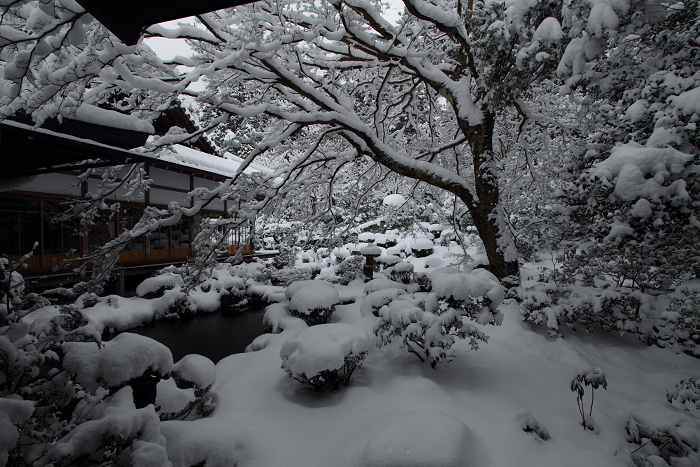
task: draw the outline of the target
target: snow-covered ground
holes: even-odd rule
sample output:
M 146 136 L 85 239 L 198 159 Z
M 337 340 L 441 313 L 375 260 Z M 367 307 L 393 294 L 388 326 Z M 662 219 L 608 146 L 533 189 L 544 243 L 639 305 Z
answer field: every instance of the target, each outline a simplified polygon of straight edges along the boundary
M 222 294 L 258 295 L 276 303 L 267 308 L 266 320 L 276 334 L 265 334 L 256 339 L 244 354 L 234 354 L 217 363 L 214 387 L 216 408 L 209 418 L 193 421 L 166 421 L 161 424 L 169 459 L 176 466 L 208 461 L 207 465 L 231 465 L 258 467 L 374 467 L 527 466 L 548 467 L 631 466 L 631 454 L 640 444 L 628 443 L 636 431 L 663 429 L 658 439 L 682 439 L 692 450 L 689 457 L 674 460 L 671 465 L 700 465 L 700 419 L 666 402 L 666 392 L 683 379 L 700 377 L 700 359 L 645 344 L 632 334 L 620 337 L 613 333 L 573 331 L 560 327 L 560 337 L 552 338 L 545 327 L 526 322 L 515 299 L 503 299 L 502 289 L 483 268 L 458 278 L 445 268 L 431 276 L 433 294 L 417 293 L 418 283 L 402 284 L 384 278 L 392 264 L 396 275 L 430 273 L 455 262 L 456 245 L 433 244 L 432 253 L 420 258 L 410 254 L 411 245 L 423 251 L 433 243 L 427 239 L 399 239 L 397 246 L 379 249 L 384 270 L 371 284 L 357 279 L 344 286 L 320 280 L 297 282 L 285 289 L 252 281 L 253 270 L 222 267 L 189 297 L 188 306 L 202 312 L 217 308 Z M 398 346 L 400 338 L 378 348 L 377 321 L 388 315 L 389 303 L 408 300 L 402 306 L 416 313 L 437 309 L 437 300 L 468 291 L 491 298 L 473 317 L 480 323 L 503 321 L 499 326 L 470 322 L 490 338 L 474 352 L 470 339 L 458 339 L 453 348 L 453 361 L 440 361 L 435 368 Z M 176 275 L 171 274 L 150 280 L 140 286 L 139 298 L 104 297 L 81 311 L 96 334 L 107 328 L 124 329 L 168 314 L 173 301 L 183 298 Z M 370 348 L 361 368 L 354 372 L 347 387 L 318 393 L 294 378 L 310 367 L 342 364 L 343 354 L 363 352 Z M 592 415 L 600 433 L 584 429 L 571 382 L 579 369 L 599 367 L 607 377 L 607 388 L 596 389 Z M 335 307 L 329 323 L 308 328 L 302 312 L 292 317 L 289 309 L 299 301 L 306 309 Z M 314 266 L 322 278 L 333 278 L 348 251 L 364 247 L 357 243 L 335 251 Z M 195 397 L 160 382 L 158 405 L 170 404 L 169 412 Z M 654 465 L 667 465 L 650 444 L 641 450 Z M 538 276 L 537 264 L 522 268 L 525 286 Z M 174 287 L 156 298 L 143 298 L 165 286 Z M 588 411 L 592 389 L 585 386 L 584 407 Z M 550 439 L 542 440 L 531 429 L 548 432 Z M 215 378 L 211 366 L 206 385 Z M 468 254 L 478 257 L 475 247 Z
M 455 344 L 457 356 L 451 363 L 441 363 L 434 370 L 394 344 L 371 352 L 348 386 L 336 392 L 314 393 L 289 377 L 280 366 L 280 346 L 299 329 L 295 326 L 267 339 L 264 350 L 233 355 L 218 362 L 215 389 L 220 403 L 212 417 L 237 422 L 252 432 L 258 455 L 248 465 L 273 466 L 349 466 L 368 465 L 363 459 L 373 438 L 386 426 L 407 415 L 414 427 L 394 431 L 384 448 L 427 449 L 421 439 L 431 439 L 445 431 L 444 419 L 424 410 L 438 411 L 463 421 L 469 432 L 460 442 L 466 444 L 463 466 L 624 466 L 628 464 L 614 453 L 638 447 L 625 442 L 624 423 L 630 410 L 645 402 L 666 405 L 666 390 L 673 388 L 679 380 L 700 374 L 700 360 L 644 344 L 632 337 L 624 338 L 603 334 L 587 336 L 583 333 L 565 332 L 565 338 L 551 339 L 542 329 L 522 322 L 516 302 L 508 301 L 500 307 L 505 317 L 501 326 L 483 328 L 491 339 L 474 353 L 466 340 Z M 602 431 L 598 435 L 582 428 L 570 382 L 579 367 L 600 366 L 607 376 L 608 389 L 596 391 L 593 416 Z M 552 439 L 542 442 L 533 434 L 524 432 L 516 417 L 521 410 L 529 411 L 548 431 Z M 338 307 L 332 321 L 367 326 L 371 318 L 361 318 L 359 302 Z M 448 464 L 408 464 L 400 465 L 452 465 Z M 409 413 L 416 412 L 419 416 L 410 419 Z M 425 453 L 414 452 L 414 459 Z M 402 433 L 412 439 L 401 439 Z

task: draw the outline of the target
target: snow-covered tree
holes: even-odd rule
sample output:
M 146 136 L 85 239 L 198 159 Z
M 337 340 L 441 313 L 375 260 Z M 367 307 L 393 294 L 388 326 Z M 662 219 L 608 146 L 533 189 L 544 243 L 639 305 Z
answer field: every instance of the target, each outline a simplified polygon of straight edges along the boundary
M 150 120 L 181 94 L 193 95 L 215 116 L 202 131 L 207 131 L 235 117 L 244 131 L 231 133 L 223 144 L 244 147 L 248 163 L 257 158 L 288 159 L 277 174 L 283 182 L 269 189 L 264 200 L 245 209 L 257 211 L 282 194 L 308 193 L 332 215 L 336 183 L 352 166 L 376 167 L 375 181 L 392 173 L 445 191 L 459 200 L 460 209 L 468 211 L 484 244 L 492 272 L 510 286 L 518 283 L 518 254 L 504 215 L 499 181 L 503 176 L 494 146 L 496 125 L 509 108 L 520 115 L 519 130 L 556 123 L 528 106 L 540 80 L 551 78 L 564 81 L 560 92 L 569 93 L 577 86 L 613 103 L 599 106 L 611 115 L 625 115 L 634 125 L 655 124 L 645 144 L 672 144 L 685 154 L 696 154 L 697 82 L 693 47 L 684 52 L 681 44 L 697 40 L 696 3 L 650 6 L 640 1 L 514 1 L 505 3 L 404 0 L 405 12 L 396 23 L 385 19 L 380 4 L 364 0 L 338 0 L 317 2 L 267 1 L 199 16 L 200 28 L 187 25 L 171 31 L 155 25 L 146 30 L 145 36 L 188 37 L 197 53 L 191 58 L 179 57 L 164 63 L 144 44 L 127 47 L 116 40 L 72 0 L 9 0 L 1 3 L 0 103 L 3 118 L 23 109 L 40 122 L 52 115 L 71 116 L 80 105 L 105 102 L 116 91 L 139 94 L 139 99 L 125 99 L 119 109 Z M 188 215 L 213 197 L 230 191 L 237 178 L 201 196 Z M 183 214 L 183 207 L 173 206 L 167 211 L 149 213 L 151 225 Z M 199 136 L 168 134 L 149 149 Z M 204 75 L 209 87 L 199 94 L 186 88 Z

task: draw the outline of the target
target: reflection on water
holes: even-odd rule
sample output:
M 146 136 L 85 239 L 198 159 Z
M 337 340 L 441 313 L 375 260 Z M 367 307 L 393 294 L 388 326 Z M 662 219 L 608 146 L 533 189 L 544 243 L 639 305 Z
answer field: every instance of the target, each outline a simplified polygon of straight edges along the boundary
M 234 353 L 242 353 L 245 349 L 255 338 L 263 333 L 263 309 L 256 309 L 240 314 L 221 313 L 217 312 L 199 314 L 192 318 L 176 320 L 164 320 L 128 330 L 130 332 L 151 338 L 167 346 L 171 351 L 175 363 L 187 354 L 199 354 L 207 357 L 216 363 L 223 358 Z M 118 334 L 105 334 L 102 340 L 109 340 Z

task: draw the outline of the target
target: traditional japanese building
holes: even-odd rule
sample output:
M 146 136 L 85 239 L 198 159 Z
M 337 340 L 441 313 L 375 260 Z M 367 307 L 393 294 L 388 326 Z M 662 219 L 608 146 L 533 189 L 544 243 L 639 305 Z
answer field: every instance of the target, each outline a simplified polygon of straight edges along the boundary
M 197 187 L 214 188 L 236 173 L 242 161 L 229 154 L 222 157 L 181 145 L 174 145 L 171 150 L 157 156 L 122 148 L 142 146 L 153 129 L 148 125 L 134 128 L 133 118 L 104 125 L 91 122 L 70 121 L 48 127 L 67 131 L 59 132 L 11 121 L 0 121 L 0 252 L 13 260 L 30 251 L 34 251 L 24 275 L 45 275 L 67 258 L 83 256 L 132 227 L 141 217 L 145 206 L 165 208 L 172 200 L 189 207 L 186 194 Z M 226 216 L 230 203 L 240 201 L 215 199 L 195 217 L 183 219 L 177 224 L 159 229 L 148 237 L 136 241 L 120 254 L 119 264 L 125 268 L 144 272 L 169 263 L 181 262 L 195 255 L 192 244 L 203 216 L 215 217 Z M 119 188 L 106 197 L 107 202 L 120 202 L 116 213 L 104 212 L 90 228 L 81 227 L 77 219 L 57 223 L 54 218 L 67 210 L 66 202 L 84 197 L 100 184 L 102 167 L 126 164 L 123 171 L 132 163 L 140 164 L 152 181 L 150 188 L 141 197 L 126 199 L 126 188 Z M 253 255 L 253 241 L 245 243 L 255 225 L 249 223 L 240 230 L 229 234 L 227 241 L 230 255 L 243 248 L 243 255 Z M 90 166 L 95 172 L 86 178 L 78 177 Z M 270 170 L 254 164 L 245 172 Z M 97 121 L 105 124 L 104 114 Z

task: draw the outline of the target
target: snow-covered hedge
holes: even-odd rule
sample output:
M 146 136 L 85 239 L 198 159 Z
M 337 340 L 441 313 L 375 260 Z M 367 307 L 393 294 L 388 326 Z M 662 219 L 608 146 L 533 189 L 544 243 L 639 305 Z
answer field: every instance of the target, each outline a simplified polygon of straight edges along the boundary
M 280 354 L 282 361 L 282 367 L 291 377 L 320 391 L 328 389 L 338 389 L 341 385 L 347 385 L 355 369 L 359 367 L 370 349 L 370 341 L 368 333 L 359 327 L 348 324 L 324 324 L 303 329 L 288 339 L 281 347 Z
M 644 333 L 641 324 L 643 312 L 649 311 L 648 297 L 637 291 L 624 288 L 613 288 L 603 289 L 573 285 L 557 285 L 551 282 L 536 285 L 532 288 L 522 291 L 520 310 L 525 319 L 541 325 L 546 325 L 551 335 L 558 335 L 560 325 L 573 329 L 580 325 L 587 333 L 591 333 L 598 326 L 605 331 L 614 331 L 622 333 Z

